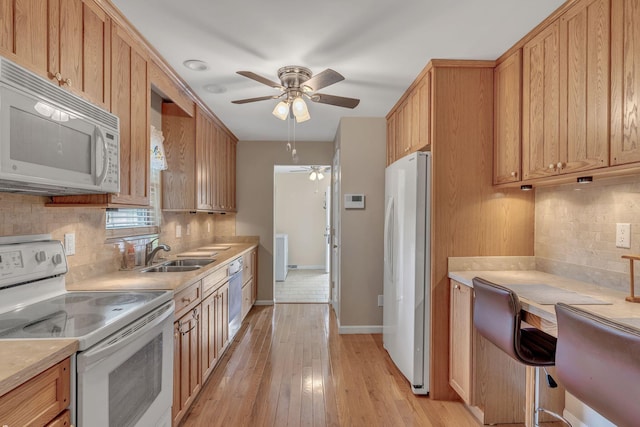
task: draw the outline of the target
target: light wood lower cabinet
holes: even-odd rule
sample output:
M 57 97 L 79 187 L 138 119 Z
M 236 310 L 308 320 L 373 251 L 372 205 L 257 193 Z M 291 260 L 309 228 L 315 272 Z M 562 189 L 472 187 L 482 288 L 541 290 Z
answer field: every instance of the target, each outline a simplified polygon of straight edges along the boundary
M 0 424 L 10 426 L 33 426 L 42 425 L 64 426 L 64 414 L 60 414 L 70 405 L 70 359 L 66 359 L 43 372 L 11 391 L 0 397 Z M 68 410 L 67 412 L 67 426 L 68 424 Z
M 460 284 L 451 280 L 450 287 L 450 321 L 449 382 L 451 386 L 466 403 L 470 404 L 472 396 L 472 382 L 473 352 L 472 345 L 473 337 L 472 292 L 471 288 Z
M 211 373 L 228 345 L 228 282 L 224 282 L 222 285 L 209 295 L 204 298 L 202 302 L 202 337 L 201 346 L 202 356 L 201 360 L 202 366 L 202 382 L 204 383 Z
M 241 318 L 244 319 L 249 312 L 253 304 L 252 298 L 254 293 L 253 290 L 253 279 L 251 279 L 243 285 L 242 290 L 242 299 L 241 314 Z
M 200 326 L 201 308 L 199 303 L 174 323 L 174 376 L 173 405 L 172 409 L 173 425 L 177 425 L 186 414 L 201 387 L 200 364 Z

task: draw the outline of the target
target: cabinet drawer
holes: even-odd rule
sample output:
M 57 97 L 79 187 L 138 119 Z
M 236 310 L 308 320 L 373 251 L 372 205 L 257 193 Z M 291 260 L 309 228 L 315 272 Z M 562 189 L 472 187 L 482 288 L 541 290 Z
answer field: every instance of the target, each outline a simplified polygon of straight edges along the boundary
M 228 278 L 228 269 L 225 265 L 225 267 L 219 269 L 207 276 L 202 280 L 203 296 L 207 297 L 206 296 L 224 283 Z
M 202 282 L 198 281 L 187 288 L 179 292 L 174 296 L 175 306 L 175 313 L 174 317 L 177 318 L 181 317 L 185 312 L 192 308 L 200 302 L 201 296 L 201 283 Z
M 14 426 L 26 426 L 45 425 L 52 420 L 70 404 L 70 360 L 66 359 L 36 376 L 15 389 L 0 397 L 0 419 L 3 425 Z

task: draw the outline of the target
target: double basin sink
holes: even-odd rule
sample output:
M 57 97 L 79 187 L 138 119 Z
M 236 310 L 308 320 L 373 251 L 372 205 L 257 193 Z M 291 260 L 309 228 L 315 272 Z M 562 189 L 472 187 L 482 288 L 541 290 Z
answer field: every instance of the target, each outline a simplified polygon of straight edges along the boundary
M 196 270 L 215 261 L 215 259 L 181 259 L 169 261 L 140 270 L 142 273 L 163 272 L 163 273 L 170 272 L 184 272 Z

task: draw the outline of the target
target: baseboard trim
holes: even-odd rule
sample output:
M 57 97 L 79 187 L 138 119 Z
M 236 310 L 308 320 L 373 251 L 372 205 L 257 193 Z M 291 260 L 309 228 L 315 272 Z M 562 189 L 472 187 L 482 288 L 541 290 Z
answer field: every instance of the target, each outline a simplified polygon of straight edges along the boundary
M 259 306 L 269 306 L 274 305 L 273 300 L 256 300 L 254 304 L 254 305 Z
M 381 334 L 383 330 L 381 326 L 372 325 L 350 326 L 340 326 L 339 324 L 338 329 L 339 334 Z

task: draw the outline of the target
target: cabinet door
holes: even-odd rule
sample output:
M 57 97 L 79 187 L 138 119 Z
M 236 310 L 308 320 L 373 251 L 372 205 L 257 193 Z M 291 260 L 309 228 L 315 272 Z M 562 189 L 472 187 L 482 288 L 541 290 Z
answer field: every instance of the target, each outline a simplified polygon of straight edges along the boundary
M 449 380 L 451 386 L 466 403 L 471 403 L 472 379 L 472 365 L 473 357 L 472 348 L 473 330 L 472 307 L 472 289 L 466 286 L 452 280 L 450 284 L 450 325 Z
M 407 153 L 409 148 L 407 144 L 408 135 L 407 137 L 406 114 L 407 110 L 406 108 L 407 104 L 405 100 L 405 102 L 399 106 L 396 112 L 397 118 L 396 126 L 395 151 L 395 160 L 402 158 Z
M 229 210 L 233 211 L 237 210 L 236 199 L 236 157 L 237 141 L 231 137 L 229 138 L 228 157 L 228 169 L 227 173 L 228 181 L 229 205 Z
M 560 61 L 559 25 L 556 21 L 523 46 L 523 98 L 522 149 L 523 153 L 522 164 L 523 179 L 539 178 L 557 173 L 557 165 L 559 161 L 560 119 Z
M 609 109 L 610 13 L 609 0 L 582 0 L 560 17 L 561 63 L 560 148 L 559 169 L 561 173 L 567 173 L 609 166 Z
M 206 380 L 217 363 L 218 357 L 216 345 L 216 329 L 217 315 L 216 311 L 218 294 L 214 292 L 206 298 L 202 300 L 201 307 L 201 361 L 202 383 Z
M 218 355 L 222 354 L 228 345 L 229 341 L 228 325 L 229 321 L 229 290 L 228 283 L 226 283 L 216 291 L 217 296 L 216 303 L 216 347 Z
M 241 318 L 244 319 L 249 312 L 251 308 L 252 304 L 253 284 L 253 280 L 250 278 L 249 282 L 245 283 L 242 289 L 242 297 L 241 314 Z
M 494 71 L 494 118 L 495 122 L 494 143 L 494 184 L 500 184 L 521 181 L 520 165 L 521 161 L 521 133 L 522 83 L 522 58 L 521 51 L 517 50 L 508 58 L 497 66 Z
M 147 61 L 141 54 L 125 30 L 113 23 L 112 32 L 112 82 L 111 109 L 120 119 L 120 193 L 111 198 L 113 203 L 143 206 L 149 206 L 149 172 L 150 152 L 149 127 L 150 89 L 148 77 Z
M 42 0 L 0 0 L 0 54 L 26 67 L 32 71 L 46 78 L 53 78 L 49 71 L 49 31 L 58 32 L 58 5 L 56 1 Z
M 52 47 L 50 58 L 50 71 L 55 74 L 59 73 L 60 84 L 64 87 L 107 109 L 109 108 L 110 90 L 110 20 L 107 14 L 94 3 L 80 0 L 60 0 L 60 21 L 59 44 Z
M 611 165 L 619 165 L 640 162 L 640 30 L 640 3 L 636 0 L 614 0 L 611 6 L 611 26 L 612 30 L 611 50 Z
M 428 146 L 430 143 L 431 115 L 431 70 L 425 76 L 422 83 L 417 88 L 419 99 L 418 107 L 419 111 L 417 122 L 418 132 L 418 150 Z
M 196 110 L 196 187 L 197 202 L 196 208 L 202 210 L 213 210 L 213 204 L 211 198 L 213 181 L 212 174 L 214 170 L 211 163 L 211 154 L 213 142 L 213 124 L 212 120 L 199 106 Z
M 70 404 L 70 360 L 66 359 L 43 372 L 11 391 L 0 397 L 0 419 L 4 425 L 13 426 L 28 426 L 45 425 L 50 422 Z
M 386 143 L 387 155 L 387 166 L 391 164 L 395 161 L 396 157 L 396 119 L 397 113 L 393 113 L 387 120 L 387 139 Z
M 184 416 L 199 391 L 201 386 L 200 367 L 200 306 L 198 306 L 174 323 L 174 395 L 172 411 L 174 421 L 173 425 L 177 425 Z

